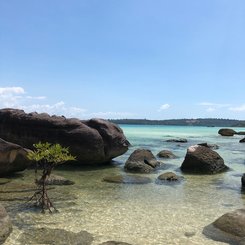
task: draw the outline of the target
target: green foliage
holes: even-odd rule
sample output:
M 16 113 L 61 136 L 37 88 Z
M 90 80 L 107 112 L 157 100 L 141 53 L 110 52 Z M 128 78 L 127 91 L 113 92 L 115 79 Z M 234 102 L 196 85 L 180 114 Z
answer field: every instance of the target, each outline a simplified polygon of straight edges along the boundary
M 62 163 L 68 161 L 75 160 L 76 158 L 69 153 L 69 149 L 63 147 L 59 144 L 53 144 L 47 143 L 49 142 L 43 143 L 39 142 L 39 143 L 33 145 L 35 149 L 34 151 L 30 152 L 27 156 L 29 160 L 35 161 L 39 163 L 48 163 L 54 166 Z

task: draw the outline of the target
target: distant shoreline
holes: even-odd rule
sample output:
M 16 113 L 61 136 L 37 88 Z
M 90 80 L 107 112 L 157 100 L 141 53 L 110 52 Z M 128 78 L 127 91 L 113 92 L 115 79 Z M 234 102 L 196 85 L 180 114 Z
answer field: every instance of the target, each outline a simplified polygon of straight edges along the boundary
M 245 127 L 245 120 L 224 119 L 203 118 L 200 118 L 196 119 L 178 119 L 158 120 L 138 119 L 109 119 L 110 122 L 112 122 L 116 124 L 125 124 L 144 125 L 156 125 L 183 126 L 196 126 L 217 127 Z

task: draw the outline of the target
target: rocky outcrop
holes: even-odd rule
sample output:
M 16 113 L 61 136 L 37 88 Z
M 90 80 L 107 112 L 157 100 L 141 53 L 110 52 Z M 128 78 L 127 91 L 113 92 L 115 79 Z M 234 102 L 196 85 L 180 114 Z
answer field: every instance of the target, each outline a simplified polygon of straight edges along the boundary
M 245 172 L 242 176 L 241 180 L 242 186 L 244 189 L 245 187 Z
M 43 142 L 58 143 L 65 147 L 69 147 L 71 154 L 77 157 L 78 162 L 82 164 L 93 164 L 104 163 L 124 153 L 128 150 L 129 143 L 125 137 L 122 130 L 116 125 L 105 120 L 99 119 L 93 119 L 86 121 L 82 121 L 74 118 L 72 119 L 66 119 L 65 117 L 51 116 L 45 113 L 32 113 L 26 114 L 23 110 L 7 109 L 2 109 L 0 112 L 0 136 L 6 140 L 16 143 L 24 147 L 32 149 L 34 143 Z
M 2 139 L 0 139 L 0 176 L 11 173 L 25 170 L 30 164 L 30 162 L 27 157 L 27 153 L 30 151 L 16 144 L 11 143 L 6 141 Z
M 172 159 L 177 157 L 171 152 L 172 151 L 167 150 L 163 150 L 161 151 L 156 155 L 160 158 L 169 158 Z
M 239 141 L 241 143 L 245 143 L 245 138 L 244 138 Z
M 219 130 L 218 133 L 219 134 L 222 136 L 233 136 L 238 133 L 232 129 L 227 128 L 223 128 Z
M 240 131 L 236 133 L 238 134 L 236 135 L 245 135 L 245 131 Z
M 202 146 L 198 145 L 193 145 L 195 146 L 190 146 L 187 150 L 187 152 L 184 160 L 181 166 L 181 170 L 184 172 L 194 173 L 207 174 L 213 174 L 217 173 L 222 172 L 228 169 L 228 168 L 224 163 L 224 161 L 222 157 L 216 152 L 207 147 Z
M 0 205 L 0 244 L 3 244 L 4 242 L 10 234 L 12 231 L 12 224 L 10 219 L 4 207 Z
M 109 176 L 104 178 L 103 181 L 111 183 L 131 184 L 145 184 L 150 183 L 152 182 L 150 178 L 146 177 L 139 176 L 135 175 L 117 175 L 115 176 Z
M 137 149 L 132 153 L 128 159 L 125 164 L 125 170 L 130 172 L 145 173 L 150 173 L 154 171 L 159 165 L 160 167 L 160 162 L 156 159 L 150 150 L 144 149 Z

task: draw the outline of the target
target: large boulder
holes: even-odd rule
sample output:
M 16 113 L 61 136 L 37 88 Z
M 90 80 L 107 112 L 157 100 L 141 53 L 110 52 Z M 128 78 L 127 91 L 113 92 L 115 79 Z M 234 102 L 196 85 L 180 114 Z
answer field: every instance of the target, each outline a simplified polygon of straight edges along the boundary
M 224 163 L 224 161 L 222 157 L 216 152 L 207 147 L 198 145 L 193 145 L 195 146 L 190 146 L 187 150 L 187 152 L 184 160 L 181 166 L 181 170 L 184 172 L 196 173 L 205 174 L 213 174 L 217 173 L 222 172 L 228 169 L 228 168 Z
M 16 143 L 24 147 L 32 149 L 34 143 L 41 142 L 59 143 L 63 146 L 68 147 L 72 155 L 76 156 L 79 163 L 84 164 L 90 164 L 105 163 L 118 156 L 125 153 L 128 149 L 129 143 L 125 137 L 122 130 L 117 125 L 102 119 L 94 119 L 83 121 L 74 118 L 72 119 L 67 119 L 62 116 L 50 116 L 45 113 L 37 114 L 39 113 L 26 113 L 22 110 L 10 109 L 2 109 L 0 112 L 0 136 L 6 140 Z
M 11 173 L 25 170 L 30 164 L 30 162 L 27 157 L 27 152 L 28 154 L 29 150 L 24 148 L 19 145 L 8 142 L 0 138 L 0 176 Z
M 227 128 L 223 128 L 219 130 L 218 133 L 219 134 L 222 136 L 233 136 L 238 133 L 232 129 Z
M 125 170 L 131 172 L 146 173 L 150 173 L 154 171 L 159 165 L 160 167 L 160 162 L 156 159 L 150 150 L 144 149 L 137 149 L 132 153 L 128 159 L 125 164 Z
M 10 219 L 4 207 L 0 205 L 0 244 L 3 244 L 4 242 L 10 234 L 12 231 L 12 224 Z

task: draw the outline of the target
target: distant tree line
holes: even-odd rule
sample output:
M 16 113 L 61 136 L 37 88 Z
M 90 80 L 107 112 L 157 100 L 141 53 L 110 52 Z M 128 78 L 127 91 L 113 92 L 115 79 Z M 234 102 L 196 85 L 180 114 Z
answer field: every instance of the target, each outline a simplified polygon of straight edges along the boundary
M 128 124 L 147 125 L 164 125 L 185 126 L 197 126 L 218 127 L 245 127 L 245 121 L 239 120 L 226 119 L 214 118 L 199 118 L 195 119 L 179 119 L 159 120 L 138 119 L 109 119 L 109 121 L 118 124 Z

